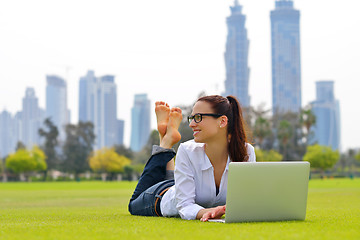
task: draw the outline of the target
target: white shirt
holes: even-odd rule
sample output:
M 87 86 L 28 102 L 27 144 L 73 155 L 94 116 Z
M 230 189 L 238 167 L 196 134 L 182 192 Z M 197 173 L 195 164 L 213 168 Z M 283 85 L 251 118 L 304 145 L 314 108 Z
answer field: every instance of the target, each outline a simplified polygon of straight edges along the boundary
M 218 195 L 216 195 L 216 188 L 214 176 L 214 169 L 209 159 L 205 153 L 204 143 L 197 143 L 191 140 L 184 143 L 180 144 L 176 157 L 175 164 L 175 185 L 166 192 L 161 200 L 160 207 L 163 216 L 167 217 L 180 215 L 181 218 L 189 220 L 196 219 L 197 214 L 201 209 L 214 207 L 227 204 L 226 203 L 227 182 L 230 159 L 228 156 L 227 164 L 222 176 Z M 249 158 L 249 162 L 255 162 L 256 160 L 254 149 L 251 144 L 246 143 L 247 151 Z

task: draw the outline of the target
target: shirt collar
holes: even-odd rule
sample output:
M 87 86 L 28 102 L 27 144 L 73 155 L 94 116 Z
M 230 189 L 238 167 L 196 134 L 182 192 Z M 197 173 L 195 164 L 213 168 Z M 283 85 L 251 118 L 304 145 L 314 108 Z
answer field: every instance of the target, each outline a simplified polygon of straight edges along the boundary
M 207 170 L 211 168 L 213 168 L 213 167 L 208 157 L 205 152 L 204 150 L 204 155 L 203 162 L 201 170 Z M 229 164 L 231 161 L 229 155 L 228 157 L 226 167 L 225 166 L 225 170 L 226 172 L 229 168 Z

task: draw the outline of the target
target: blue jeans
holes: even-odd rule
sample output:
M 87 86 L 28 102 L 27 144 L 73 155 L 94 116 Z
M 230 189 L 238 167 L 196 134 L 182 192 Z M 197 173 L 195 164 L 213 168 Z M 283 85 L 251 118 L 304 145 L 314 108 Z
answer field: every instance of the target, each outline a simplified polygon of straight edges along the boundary
M 150 216 L 162 216 L 160 209 L 160 203 L 163 191 L 174 185 L 174 179 L 166 180 L 166 166 L 169 161 L 175 156 L 175 152 L 170 151 L 168 152 L 162 152 L 152 155 L 148 161 L 141 176 L 133 194 L 130 200 L 128 208 L 130 213 L 133 215 Z

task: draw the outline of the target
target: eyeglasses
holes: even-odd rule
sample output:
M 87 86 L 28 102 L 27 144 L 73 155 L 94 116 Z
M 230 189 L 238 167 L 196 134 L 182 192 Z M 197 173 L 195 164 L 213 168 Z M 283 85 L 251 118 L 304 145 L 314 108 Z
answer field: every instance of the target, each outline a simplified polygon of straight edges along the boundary
M 196 114 L 188 116 L 187 118 L 188 120 L 189 125 L 193 119 L 195 122 L 196 123 L 200 123 L 202 121 L 202 117 L 205 116 L 210 116 L 215 117 L 217 118 L 223 116 L 220 114 L 208 114 L 196 113 Z

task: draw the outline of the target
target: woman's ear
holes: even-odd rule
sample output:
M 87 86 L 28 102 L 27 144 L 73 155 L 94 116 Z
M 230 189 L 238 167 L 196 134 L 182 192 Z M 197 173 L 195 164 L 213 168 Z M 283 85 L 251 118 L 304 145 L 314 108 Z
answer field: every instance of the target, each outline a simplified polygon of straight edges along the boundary
M 227 116 L 224 115 L 220 117 L 220 128 L 225 128 L 226 127 L 228 123 L 228 119 Z

